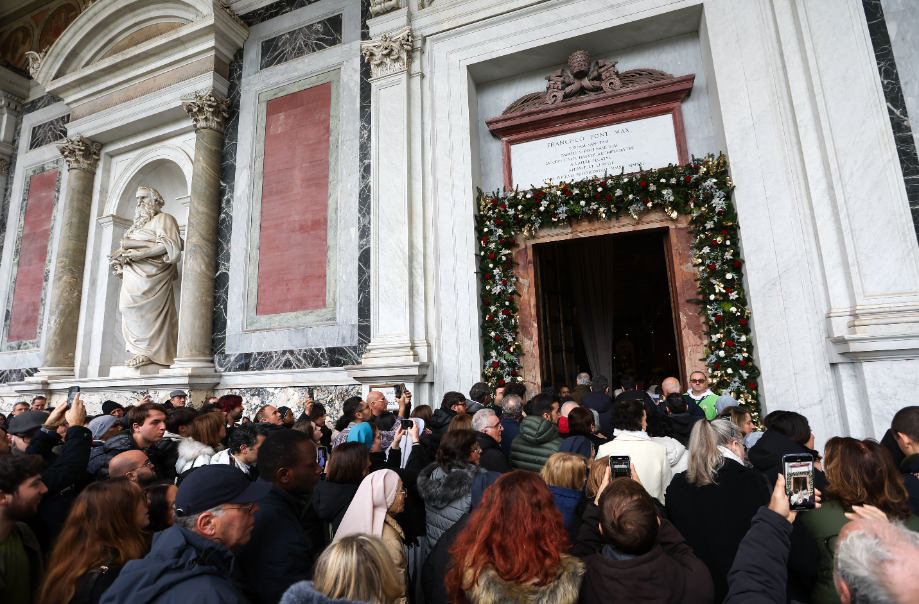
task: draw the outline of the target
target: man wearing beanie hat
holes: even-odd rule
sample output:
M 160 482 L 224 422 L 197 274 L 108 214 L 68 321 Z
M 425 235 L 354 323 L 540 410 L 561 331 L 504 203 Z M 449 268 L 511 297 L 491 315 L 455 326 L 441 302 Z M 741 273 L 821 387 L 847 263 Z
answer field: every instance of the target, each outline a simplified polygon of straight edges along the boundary
M 198 604 L 237 602 L 244 604 L 248 601 L 231 578 L 235 570 L 236 560 L 233 552 L 250 539 L 259 506 L 257 502 L 270 492 L 272 485 L 263 481 L 251 482 L 234 467 L 223 465 L 210 465 L 196 469 L 181 484 L 175 498 L 176 521 L 173 526 L 156 535 L 150 553 L 142 559 L 129 561 L 101 600 L 101 604 L 142 604 L 155 601 L 159 604 L 184 604 L 192 601 Z
M 115 415 L 102 415 L 90 421 L 89 428 L 93 437 L 92 448 L 87 468 L 90 474 L 94 475 L 100 470 L 107 460 L 104 451 L 104 442 L 124 429 Z
M 102 409 L 103 415 L 109 415 L 113 416 L 118 419 L 124 418 L 124 407 L 116 402 L 109 400 L 105 400 L 102 405 Z

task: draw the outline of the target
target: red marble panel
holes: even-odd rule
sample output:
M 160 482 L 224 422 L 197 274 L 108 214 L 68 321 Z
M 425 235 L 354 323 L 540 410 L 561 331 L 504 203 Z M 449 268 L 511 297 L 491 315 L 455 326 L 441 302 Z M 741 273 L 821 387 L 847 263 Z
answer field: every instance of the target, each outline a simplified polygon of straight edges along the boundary
M 260 229 L 259 266 L 256 315 L 269 315 L 324 308 L 326 304 L 326 283 L 331 93 L 331 82 L 268 101 L 267 105 Z
M 37 339 L 41 300 L 52 220 L 58 171 L 54 169 L 31 176 L 21 239 L 8 338 L 8 342 L 27 341 Z

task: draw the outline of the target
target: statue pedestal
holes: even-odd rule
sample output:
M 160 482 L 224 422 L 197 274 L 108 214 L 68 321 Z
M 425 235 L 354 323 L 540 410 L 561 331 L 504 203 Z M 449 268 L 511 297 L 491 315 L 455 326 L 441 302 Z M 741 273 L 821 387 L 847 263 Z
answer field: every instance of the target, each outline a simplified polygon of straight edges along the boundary
M 157 375 L 159 374 L 161 370 L 167 368 L 167 366 L 156 364 L 148 364 L 137 368 L 125 366 L 113 366 L 110 370 L 110 378 L 129 378 L 142 376 Z

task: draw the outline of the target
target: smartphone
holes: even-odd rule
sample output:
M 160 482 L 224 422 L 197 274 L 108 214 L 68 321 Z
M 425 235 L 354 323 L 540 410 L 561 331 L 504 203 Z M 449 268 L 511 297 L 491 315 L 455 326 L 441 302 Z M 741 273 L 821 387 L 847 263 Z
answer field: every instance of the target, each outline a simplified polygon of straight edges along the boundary
M 783 456 L 783 466 L 786 485 L 786 493 L 789 498 L 790 510 L 801 510 L 814 509 L 816 501 L 814 486 L 814 460 L 811 454 L 789 454 Z
M 622 477 L 631 478 L 630 460 L 630 456 L 609 456 L 609 465 L 611 472 L 611 479 L 614 479 Z
M 68 407 L 72 405 L 75 398 L 76 394 L 80 392 L 80 386 L 71 386 L 68 391 L 68 400 L 67 398 Z
M 405 389 L 404 384 L 395 384 L 394 387 L 394 395 L 395 399 L 397 399 L 401 398 L 403 390 Z
M 408 431 L 413 425 L 413 421 L 410 419 L 404 419 L 399 421 L 401 421 L 401 426 L 404 430 Z

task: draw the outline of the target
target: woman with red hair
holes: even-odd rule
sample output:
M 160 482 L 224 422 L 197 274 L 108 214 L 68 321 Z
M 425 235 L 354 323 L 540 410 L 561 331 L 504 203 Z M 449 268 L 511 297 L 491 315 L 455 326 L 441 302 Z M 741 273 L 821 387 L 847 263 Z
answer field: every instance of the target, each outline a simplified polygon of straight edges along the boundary
M 452 602 L 473 604 L 504 601 L 521 602 L 552 602 L 556 604 L 572 604 L 577 602 L 585 566 L 578 559 L 568 554 L 569 540 L 551 492 L 541 478 L 533 472 L 518 470 L 501 476 L 486 492 L 482 504 L 470 517 L 467 525 L 450 550 L 453 565 L 446 577 L 446 588 Z

